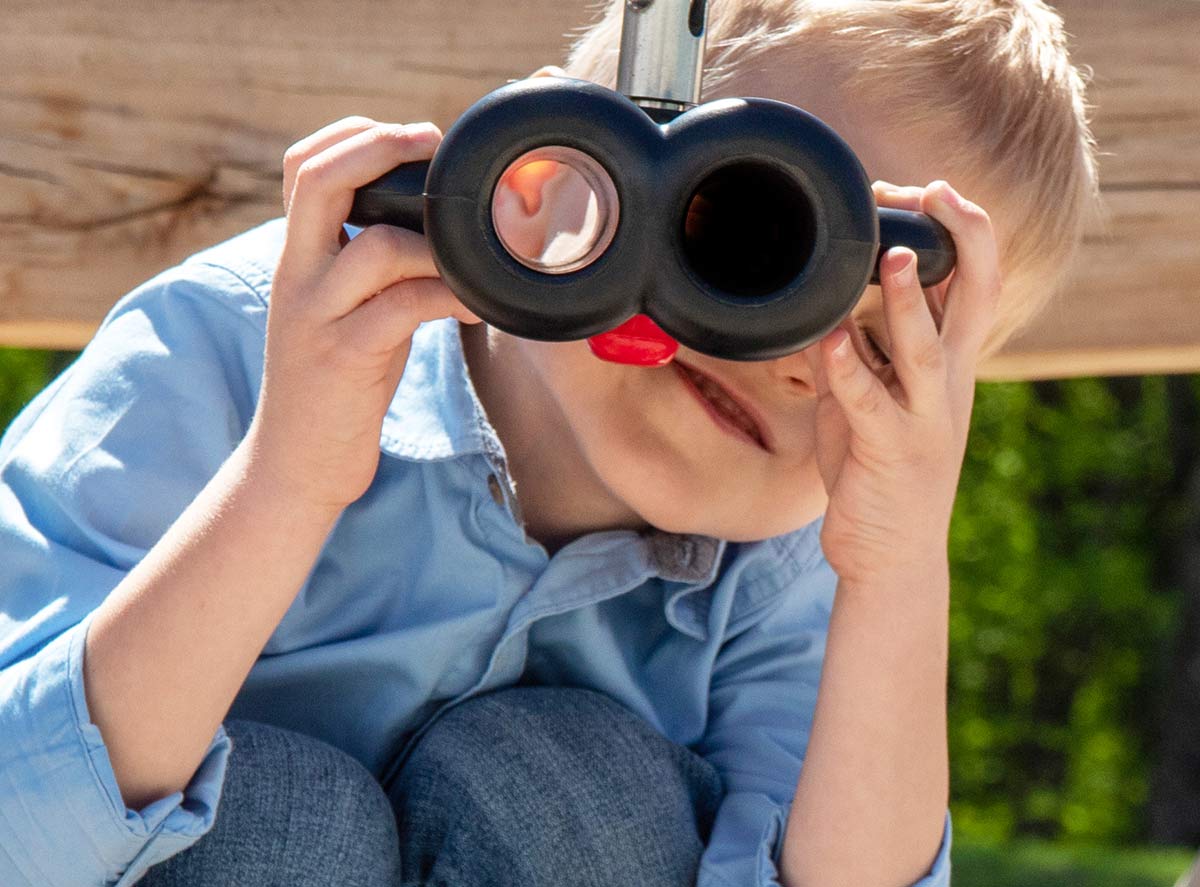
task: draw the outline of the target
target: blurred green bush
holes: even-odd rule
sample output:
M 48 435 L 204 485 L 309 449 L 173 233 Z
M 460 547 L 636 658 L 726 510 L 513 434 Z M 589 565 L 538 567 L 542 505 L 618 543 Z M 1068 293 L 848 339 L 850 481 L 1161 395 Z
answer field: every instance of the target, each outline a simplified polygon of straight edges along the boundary
M 952 846 L 953 887 L 1132 887 L 1172 887 L 1192 862 L 1192 853 L 1176 849 L 1117 849 L 1092 846 L 1055 846 L 1042 841 L 1024 839 L 1001 845 L 974 844 L 957 836 Z
M 1020 834 L 1116 843 L 1142 838 L 1156 710 L 1163 694 L 1179 596 L 1158 578 L 1163 538 L 1171 536 L 1186 504 L 1173 500 L 1175 482 L 1165 377 L 979 385 L 950 541 L 953 580 L 949 706 L 955 833 L 981 840 L 1005 840 Z
M 30 400 L 48 383 L 56 366 L 64 359 L 56 352 L 5 348 L 0 348 L 0 429 L 6 428 L 21 407 Z
M 1169 535 L 1183 505 L 1171 499 L 1172 461 L 1165 378 L 979 384 L 971 435 L 951 531 L 950 550 L 954 587 L 950 627 L 951 661 L 949 692 L 953 810 L 956 834 L 966 840 L 993 842 L 1024 835 L 1123 843 L 1143 837 L 1151 741 L 1171 642 L 1177 596 L 1161 586 L 1153 568 L 1164 532 Z M 0 349 L 0 427 L 71 359 L 71 355 Z M 1200 402 L 1200 379 L 1192 379 L 1196 403 Z

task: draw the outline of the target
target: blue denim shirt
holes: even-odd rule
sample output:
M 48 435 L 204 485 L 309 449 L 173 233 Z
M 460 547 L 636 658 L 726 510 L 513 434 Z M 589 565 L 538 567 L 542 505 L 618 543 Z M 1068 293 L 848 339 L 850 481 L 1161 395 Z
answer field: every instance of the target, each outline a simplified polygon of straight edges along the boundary
M 697 879 L 703 887 L 777 885 L 776 861 L 811 724 L 836 578 L 818 546 L 819 521 L 792 534 L 752 544 L 728 544 L 706 537 L 615 531 L 585 535 L 551 556 L 523 533 L 501 445 L 470 385 L 454 320 L 423 325 L 382 429 L 380 468 L 368 492 L 341 515 L 309 577 L 274 632 L 233 704 L 230 716 L 261 720 L 318 737 L 346 751 L 383 779 L 424 727 L 455 701 L 523 680 L 594 688 L 610 696 L 717 766 L 727 787 Z M 278 219 L 211 248 L 147 282 L 120 301 L 78 360 L 16 419 L 0 447 L 0 885 L 131 885 L 149 866 L 194 843 L 212 825 L 231 742 L 220 728 L 186 789 L 134 810 L 123 805 L 102 735 L 88 716 L 81 662 L 91 614 L 203 487 L 245 434 L 259 394 L 270 280 L 282 246 L 283 222 Z M 949 883 L 949 819 L 941 850 L 922 887 Z

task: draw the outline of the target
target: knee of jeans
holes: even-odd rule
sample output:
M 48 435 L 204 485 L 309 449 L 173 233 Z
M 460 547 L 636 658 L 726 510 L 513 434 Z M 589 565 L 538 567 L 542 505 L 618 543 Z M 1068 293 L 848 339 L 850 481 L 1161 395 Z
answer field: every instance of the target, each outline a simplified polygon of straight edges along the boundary
M 391 791 L 399 812 L 402 855 L 408 865 L 407 854 L 453 853 L 456 846 L 485 846 L 514 876 L 512 883 L 549 884 L 566 875 L 551 860 L 574 860 L 606 878 L 593 883 L 690 883 L 721 795 L 720 779 L 713 766 L 683 747 L 669 741 L 640 718 L 602 694 L 573 688 L 516 687 L 468 700 L 445 713 L 417 744 Z M 647 869 L 656 876 L 646 881 Z
M 274 847 L 285 848 L 289 858 L 278 863 L 286 870 L 303 871 L 306 865 L 320 865 L 312 871 L 338 872 L 340 884 L 383 884 L 396 873 L 398 846 L 394 814 L 381 785 L 361 762 L 330 744 L 310 736 L 258 722 L 231 720 L 225 728 L 233 743 L 213 829 L 265 835 Z
M 537 767 L 549 759 L 571 767 L 585 776 L 595 773 L 628 780 L 635 774 L 652 781 L 646 784 L 676 787 L 693 802 L 702 826 L 711 818 L 723 794 L 722 780 L 716 768 L 702 757 L 668 739 L 637 714 L 600 692 L 577 687 L 515 686 L 474 697 L 450 709 L 431 729 L 437 738 L 419 744 L 451 773 L 460 770 L 478 779 L 483 769 L 489 777 L 500 778 L 501 770 L 482 765 L 492 754 L 502 757 L 504 762 Z

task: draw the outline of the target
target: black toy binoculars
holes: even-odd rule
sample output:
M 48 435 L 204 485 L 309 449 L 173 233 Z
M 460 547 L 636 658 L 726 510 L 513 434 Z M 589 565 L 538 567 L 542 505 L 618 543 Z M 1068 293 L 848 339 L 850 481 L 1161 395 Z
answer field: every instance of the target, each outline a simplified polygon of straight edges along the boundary
M 483 97 L 453 124 L 429 163 L 406 164 L 358 190 L 348 222 L 356 226 L 385 223 L 425 232 L 442 278 L 466 306 L 489 324 L 521 337 L 553 341 L 595 338 L 643 314 L 679 343 L 715 358 L 764 360 L 803 349 L 836 327 L 877 277 L 878 259 L 891 246 L 907 246 L 917 254 L 920 282 L 927 287 L 947 277 L 954 264 L 954 246 L 948 231 L 925 214 L 877 208 L 866 172 L 846 142 L 818 118 L 786 103 L 760 98 L 727 99 L 676 109 L 653 107 L 587 81 L 540 76 L 508 84 Z

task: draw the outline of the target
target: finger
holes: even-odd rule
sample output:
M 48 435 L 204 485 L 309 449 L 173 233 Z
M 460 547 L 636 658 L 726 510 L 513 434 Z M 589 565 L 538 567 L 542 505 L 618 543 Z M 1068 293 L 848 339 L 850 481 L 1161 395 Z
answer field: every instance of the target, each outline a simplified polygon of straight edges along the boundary
M 302 163 L 297 172 L 288 218 L 287 249 L 297 255 L 310 257 L 314 261 L 336 255 L 340 248 L 338 237 L 352 204 L 355 190 L 403 163 L 428 159 L 432 156 L 440 139 L 440 133 L 430 124 L 405 125 L 380 124 L 336 143 Z
M 377 125 L 377 121 L 361 116 L 350 116 L 342 119 L 328 125 L 295 143 L 286 150 L 283 160 L 283 180 L 282 189 L 284 213 L 288 212 L 297 171 L 302 163 L 329 147 L 351 136 Z
M 852 345 L 848 331 L 841 325 L 821 342 L 821 352 L 831 392 L 841 406 L 852 431 L 863 440 L 874 443 L 887 441 L 894 433 L 899 407 L 881 381 L 862 360 Z
M 883 307 L 891 344 L 892 365 L 904 391 L 907 409 L 917 414 L 927 415 L 940 409 L 945 389 L 945 358 L 937 327 L 917 278 L 917 257 L 909 248 L 898 247 L 889 250 L 884 256 L 882 270 Z
M 820 341 L 806 348 L 802 352 L 809 366 L 813 381 L 815 393 L 821 398 L 829 393 L 829 387 L 820 350 Z
M 922 201 L 925 189 L 921 187 L 911 186 L 900 187 L 879 179 L 871 185 L 877 206 L 917 212 L 922 212 Z M 939 330 L 941 329 L 945 292 L 950 280 L 946 279 L 940 283 L 925 290 L 926 302 Z
M 939 332 L 942 330 L 946 295 L 953 278 L 953 268 L 950 273 L 944 280 L 925 290 L 926 300 Z
M 821 354 L 821 343 L 819 341 L 803 350 L 803 355 L 810 369 L 810 374 L 817 397 L 815 414 L 818 467 L 827 489 L 831 489 L 840 474 L 848 441 L 849 429 L 841 407 L 831 393 Z
M 560 67 L 552 65 L 543 66 L 529 76 L 532 78 L 548 76 L 563 78 L 567 77 L 565 70 Z
M 913 186 L 899 186 L 880 180 L 871 184 L 877 206 L 914 211 L 919 211 L 924 188 Z
M 338 322 L 353 346 L 366 354 L 384 354 L 392 352 L 408 341 L 421 323 L 447 317 L 454 317 L 462 322 L 471 323 L 479 322 L 479 318 L 467 309 L 440 279 L 420 278 L 398 282 L 386 287 Z
M 369 226 L 348 242 L 334 260 L 320 290 L 324 310 L 332 317 L 342 317 L 370 298 L 375 293 L 397 282 L 417 278 L 437 278 L 439 274 L 427 240 L 423 235 L 393 226 L 379 224 Z
M 982 208 L 958 195 L 945 181 L 938 181 L 927 187 L 922 209 L 946 227 L 954 239 L 957 255 L 954 276 L 946 292 L 942 328 L 942 334 L 947 354 L 957 363 L 973 366 L 995 319 L 1001 286 L 998 249 L 992 224 L 988 215 Z

